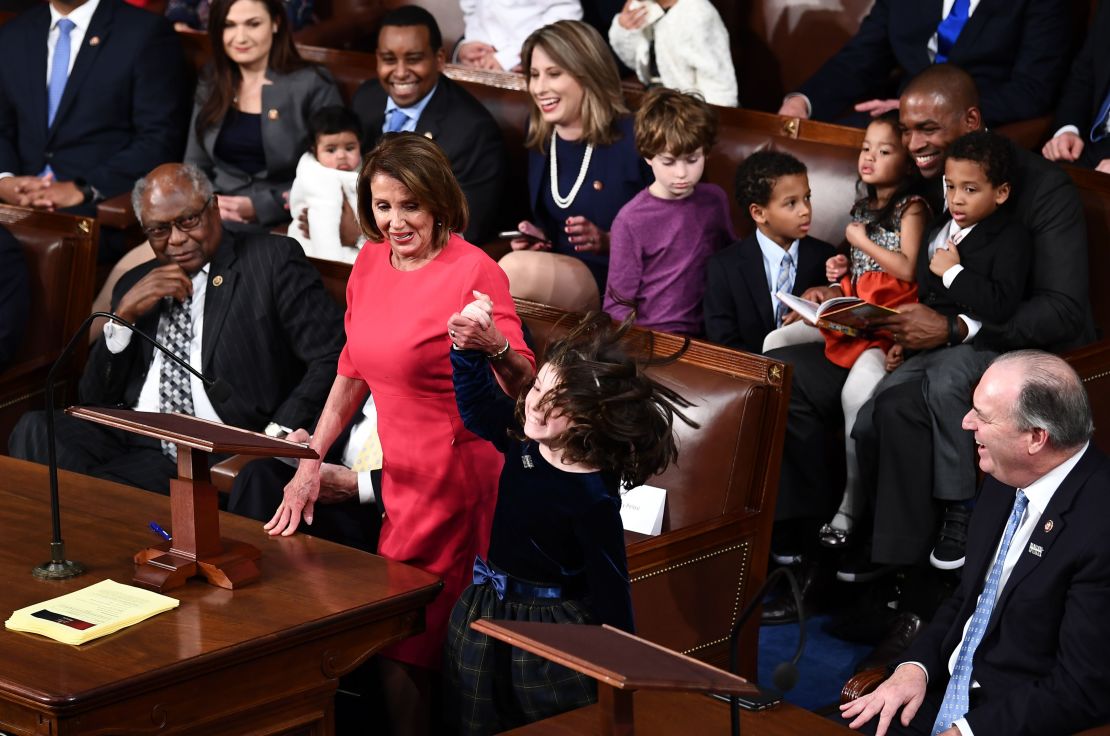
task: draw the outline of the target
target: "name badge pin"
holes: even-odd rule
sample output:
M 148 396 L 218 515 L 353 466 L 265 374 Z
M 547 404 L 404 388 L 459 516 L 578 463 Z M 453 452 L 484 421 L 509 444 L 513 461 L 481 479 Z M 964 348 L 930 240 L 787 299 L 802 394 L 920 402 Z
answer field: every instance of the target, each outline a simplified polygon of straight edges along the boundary
M 1030 543 L 1028 548 L 1028 552 L 1038 557 L 1042 557 L 1043 553 L 1043 547 L 1034 543 Z
M 224 279 L 223 279 L 222 275 L 216 275 L 212 281 L 213 286 L 218 287 L 222 285 Z
M 1052 520 L 1045 521 L 1044 528 L 1045 533 L 1053 531 L 1054 524 Z

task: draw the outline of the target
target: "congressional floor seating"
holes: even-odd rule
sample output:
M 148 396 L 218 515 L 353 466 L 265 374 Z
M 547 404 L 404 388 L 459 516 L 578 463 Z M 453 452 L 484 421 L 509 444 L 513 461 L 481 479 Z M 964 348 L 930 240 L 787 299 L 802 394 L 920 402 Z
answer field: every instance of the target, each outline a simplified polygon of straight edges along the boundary
M 0 205 L 0 223 L 10 231 L 22 245 L 29 272 L 32 318 L 13 363 L 0 374 L 0 452 L 6 452 L 8 437 L 14 424 L 25 411 L 44 408 L 44 390 L 47 371 L 91 309 L 99 231 L 94 219 Z M 60 370 L 55 390 L 59 406 L 65 398 L 76 399 L 76 382 L 87 348 L 86 341 L 80 340 L 73 357 Z
M 726 642 L 738 611 L 749 602 L 765 576 L 785 426 L 790 375 L 788 366 L 761 356 L 741 353 L 695 340 L 678 361 L 651 369 L 652 375 L 694 403 L 688 415 L 701 425 L 697 430 L 676 422 L 680 450 L 677 464 L 647 483 L 668 490 L 662 532 L 658 537 L 625 532 L 638 634 L 655 642 L 723 666 L 727 664 Z M 531 331 L 540 357 L 551 338 L 566 329 L 568 314 L 536 303 L 517 300 L 517 311 Z M 343 305 L 350 265 L 314 260 L 331 295 Z M 755 677 L 758 622 L 753 618 L 744 631 L 741 649 L 741 673 Z M 213 483 L 228 493 L 235 474 L 250 458 L 234 457 L 212 468 Z M 683 346 L 682 338 L 656 333 L 655 355 L 671 355 Z

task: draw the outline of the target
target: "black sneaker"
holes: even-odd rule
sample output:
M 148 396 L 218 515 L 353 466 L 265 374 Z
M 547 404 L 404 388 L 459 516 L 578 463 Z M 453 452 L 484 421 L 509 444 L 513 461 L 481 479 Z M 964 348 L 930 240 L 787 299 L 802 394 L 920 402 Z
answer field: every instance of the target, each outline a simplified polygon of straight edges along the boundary
M 968 526 L 971 514 L 971 510 L 962 505 L 954 505 L 949 507 L 945 513 L 936 544 L 929 557 L 930 563 L 934 568 L 945 570 L 953 570 L 958 569 L 964 565 Z

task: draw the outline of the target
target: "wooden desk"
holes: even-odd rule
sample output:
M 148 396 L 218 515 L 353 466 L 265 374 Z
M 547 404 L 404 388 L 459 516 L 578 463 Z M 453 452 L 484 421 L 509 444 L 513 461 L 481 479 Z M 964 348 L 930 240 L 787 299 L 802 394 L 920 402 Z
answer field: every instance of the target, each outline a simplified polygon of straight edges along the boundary
M 338 678 L 385 645 L 423 630 L 423 608 L 442 587 L 434 575 L 306 535 L 270 539 L 256 521 L 223 513 L 220 523 L 230 535 L 256 545 L 262 551 L 262 574 L 258 583 L 233 591 L 193 581 L 171 593 L 181 601 L 179 608 L 77 648 L 29 634 L 0 630 L 0 732 L 21 736 L 119 734 L 306 734 L 327 736 L 333 733 L 333 698 Z M 48 582 L 31 577 L 31 569 L 49 557 L 50 527 L 46 467 L 0 456 L 0 613 L 5 618 L 14 610 L 109 578 L 129 584 L 133 573 L 132 554 L 152 541 L 149 522 L 169 523 L 169 498 L 66 472 L 60 474 L 63 532 L 69 556 L 87 565 L 88 574 L 68 581 Z
M 676 734 L 728 734 L 731 730 L 728 704 L 700 694 L 669 691 L 637 691 L 634 696 L 634 717 L 637 736 L 672 736 Z M 808 711 L 784 703 L 772 710 L 760 712 L 741 711 L 741 733 L 747 736 L 841 736 L 857 733 Z M 599 733 L 600 718 L 596 704 L 503 733 L 519 736 L 586 736 Z

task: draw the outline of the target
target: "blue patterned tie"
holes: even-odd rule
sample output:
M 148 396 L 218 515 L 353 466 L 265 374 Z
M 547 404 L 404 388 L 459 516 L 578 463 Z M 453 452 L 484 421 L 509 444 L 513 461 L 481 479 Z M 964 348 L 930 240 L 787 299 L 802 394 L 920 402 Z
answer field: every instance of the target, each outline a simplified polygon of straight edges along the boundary
M 194 415 L 190 375 L 182 366 L 163 356 L 159 384 L 159 410 L 164 413 L 177 412 L 190 415 Z M 157 338 L 172 352 L 184 360 L 189 361 L 192 329 L 191 296 L 187 296 L 181 303 L 174 301 L 164 319 L 160 320 Z M 176 444 L 162 441 L 162 452 L 171 459 L 176 460 Z
M 937 26 L 937 52 L 935 58 L 935 63 L 945 63 L 950 52 L 968 19 L 970 0 L 955 0 L 949 13 Z
M 1019 526 L 1028 504 L 1028 499 L 1022 491 L 1018 491 L 996 558 L 984 585 L 962 644 L 937 717 L 931 733 L 935 736 L 948 728 L 957 720 L 965 715 L 969 708 L 969 694 L 974 654 L 984 634 L 999 592 L 999 587 L 1006 556 L 1013 537 Z
M 785 253 L 781 262 L 776 284 L 775 293 L 782 291 L 789 292 L 792 290 L 794 278 L 793 268 L 794 264 L 792 256 L 788 252 Z M 775 312 L 776 327 L 781 327 L 783 320 L 790 308 L 780 300 Z
M 404 112 L 397 108 L 395 108 L 389 112 L 389 118 L 385 133 L 391 133 L 400 132 L 409 119 L 408 115 Z

